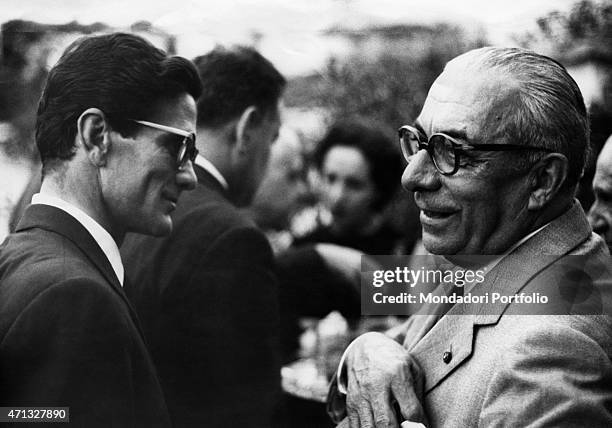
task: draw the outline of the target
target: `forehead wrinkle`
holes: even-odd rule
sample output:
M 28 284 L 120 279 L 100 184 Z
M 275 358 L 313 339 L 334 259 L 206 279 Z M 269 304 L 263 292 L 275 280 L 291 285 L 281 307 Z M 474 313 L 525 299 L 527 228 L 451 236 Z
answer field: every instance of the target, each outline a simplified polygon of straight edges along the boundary
M 433 134 L 439 132 L 447 134 L 452 137 L 464 139 L 468 137 L 467 125 L 455 120 L 458 112 L 464 112 L 467 106 L 459 100 L 448 100 L 456 91 L 451 87 L 442 84 L 434 83 L 428 95 L 422 111 L 415 123 L 415 127 L 429 137 Z M 442 118 L 444 119 L 444 123 L 441 123 Z
M 508 117 L 514 109 L 521 108 L 520 97 L 521 89 L 519 83 L 513 78 L 500 70 L 475 68 L 471 66 L 459 63 L 447 68 L 436 82 L 430 93 L 434 102 L 439 105 L 431 116 L 436 116 L 436 112 L 442 112 L 445 122 L 442 127 L 449 127 L 435 131 L 449 133 L 455 130 L 460 137 L 463 133 L 468 142 L 481 143 L 485 140 L 496 139 L 504 135 Z

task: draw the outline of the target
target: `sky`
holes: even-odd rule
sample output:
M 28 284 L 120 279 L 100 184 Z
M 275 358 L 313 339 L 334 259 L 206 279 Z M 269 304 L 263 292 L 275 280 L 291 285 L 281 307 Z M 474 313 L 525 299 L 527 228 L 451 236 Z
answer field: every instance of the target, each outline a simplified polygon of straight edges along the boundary
M 483 28 L 493 44 L 512 45 L 512 35 L 534 28 L 535 19 L 553 10 L 567 11 L 575 0 L 311 0 L 129 0 L 55 0 L 1 0 L 0 20 L 21 19 L 58 24 L 75 20 L 83 24 L 103 22 L 115 27 L 126 28 L 135 21 L 146 20 L 176 36 L 178 54 L 191 58 L 204 53 L 216 44 L 248 43 L 253 40 L 253 34 L 261 34 L 261 40 L 258 47 L 281 71 L 290 76 L 308 73 L 319 69 L 335 48 L 323 34 L 326 29 L 338 25 L 353 29 L 371 25 L 450 22 L 464 25 L 467 29 Z

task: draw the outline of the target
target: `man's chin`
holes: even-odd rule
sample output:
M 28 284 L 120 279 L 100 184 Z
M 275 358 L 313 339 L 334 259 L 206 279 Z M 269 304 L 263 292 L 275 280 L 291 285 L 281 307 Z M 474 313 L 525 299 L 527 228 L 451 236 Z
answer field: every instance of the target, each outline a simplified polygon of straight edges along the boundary
M 142 234 L 157 237 L 163 237 L 169 235 L 173 229 L 173 225 L 172 221 L 169 215 L 162 220 L 152 223 L 147 224 L 143 224 L 134 232 Z
M 430 253 L 436 255 L 442 255 L 440 256 L 456 254 L 458 251 L 455 245 L 446 238 L 439 236 L 429 234 L 424 231 L 422 239 L 424 248 Z

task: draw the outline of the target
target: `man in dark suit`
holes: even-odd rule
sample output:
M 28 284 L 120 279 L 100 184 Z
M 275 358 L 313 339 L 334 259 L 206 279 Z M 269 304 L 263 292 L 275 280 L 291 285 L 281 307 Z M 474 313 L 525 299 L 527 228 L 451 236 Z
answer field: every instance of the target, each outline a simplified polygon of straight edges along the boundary
M 205 90 L 198 103 L 198 148 L 201 152 L 194 163 L 198 182 L 196 190 L 180 201 L 174 216 L 175 231 L 165 239 L 131 236 L 121 249 L 134 286 L 126 291 L 141 318 L 166 395 L 172 420 L 177 427 L 192 426 L 225 427 L 229 426 L 260 427 L 270 426 L 272 414 L 280 387 L 280 371 L 278 355 L 278 310 L 277 285 L 273 271 L 273 255 L 265 236 L 235 208 L 249 204 L 265 172 L 271 144 L 277 137 L 280 124 L 278 104 L 286 81 L 267 60 L 251 48 L 217 49 L 195 60 Z
M 51 71 L 39 105 L 36 129 L 36 140 L 43 166 L 41 189 L 25 212 L 15 232 L 7 238 L 0 249 L 0 402 L 4 406 L 66 406 L 70 408 L 70 422 L 76 426 L 90 427 L 129 426 L 170 426 L 170 421 L 161 387 L 136 316 L 124 292 L 124 271 L 118 248 L 127 231 L 158 235 L 169 234 L 172 228 L 171 214 L 181 192 L 196 186 L 192 163 L 195 157 L 196 99 L 201 91 L 201 83 L 193 63 L 181 57 L 170 57 L 138 36 L 118 33 L 82 39 L 70 46 Z

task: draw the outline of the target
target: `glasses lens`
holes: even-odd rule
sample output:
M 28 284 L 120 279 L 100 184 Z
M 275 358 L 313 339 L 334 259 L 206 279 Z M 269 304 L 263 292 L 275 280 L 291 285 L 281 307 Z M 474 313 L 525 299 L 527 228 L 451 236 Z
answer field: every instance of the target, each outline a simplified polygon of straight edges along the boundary
M 180 167 L 184 166 L 188 160 L 194 162 L 198 152 L 195 146 L 195 138 L 193 134 L 184 138 L 182 142 L 181 146 L 177 155 L 177 162 Z
M 410 157 L 417 153 L 419 149 L 419 139 L 418 135 L 415 130 L 405 127 L 400 130 L 400 144 L 404 157 L 409 161 Z
M 437 168 L 443 173 L 448 174 L 452 173 L 455 169 L 456 155 L 453 143 L 444 136 L 435 133 L 430 139 L 429 143 L 432 148 L 432 156 Z

